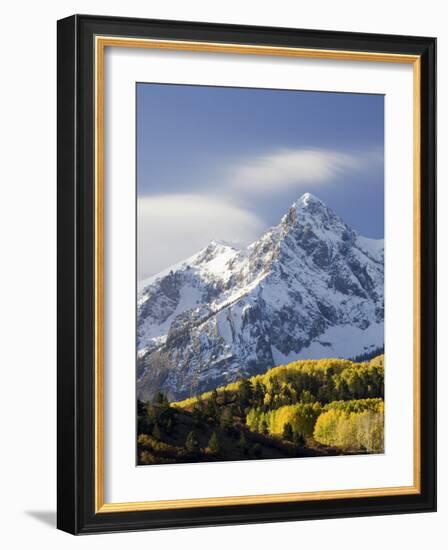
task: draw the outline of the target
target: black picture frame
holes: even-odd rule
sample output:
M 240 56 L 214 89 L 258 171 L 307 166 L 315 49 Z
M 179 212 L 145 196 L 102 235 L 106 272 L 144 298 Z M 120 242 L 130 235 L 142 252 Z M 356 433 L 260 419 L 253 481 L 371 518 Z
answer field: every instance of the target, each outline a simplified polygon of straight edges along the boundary
M 73 534 L 286 521 L 436 511 L 436 170 L 436 42 L 435 38 L 200 23 L 78 15 L 58 21 L 58 88 L 57 92 L 58 136 L 58 354 L 57 413 L 58 417 L 57 528 Z M 335 499 L 153 510 L 118 511 L 97 513 L 95 509 L 95 400 L 94 351 L 95 268 L 95 193 L 94 40 L 97 35 L 267 46 L 413 55 L 420 57 L 421 82 L 420 141 L 421 145 L 420 174 L 421 257 L 420 372 L 420 447 L 421 473 L 419 494 L 360 497 Z

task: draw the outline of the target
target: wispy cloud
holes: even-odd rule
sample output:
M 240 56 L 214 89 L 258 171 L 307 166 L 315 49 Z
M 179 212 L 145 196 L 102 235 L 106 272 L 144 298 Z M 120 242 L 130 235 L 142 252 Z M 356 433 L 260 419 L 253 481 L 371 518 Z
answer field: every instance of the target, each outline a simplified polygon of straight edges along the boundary
M 190 256 L 205 246 L 213 239 L 236 241 L 246 244 L 258 238 L 264 229 L 264 223 L 254 214 L 217 197 L 191 194 L 179 194 L 175 195 L 161 195 L 138 198 L 138 276 L 140 280 Z
M 341 176 L 368 168 L 374 163 L 382 160 L 382 154 L 371 150 L 354 154 L 330 150 L 306 148 L 308 149 L 284 149 L 246 159 L 235 165 L 228 174 L 230 183 L 237 193 L 283 191 L 293 188 L 303 188 L 310 185 L 317 187 L 330 184 L 338 180 Z
M 188 257 L 207 245 L 213 239 L 232 241 L 245 245 L 259 238 L 268 225 L 277 221 L 266 219 L 266 207 L 260 208 L 268 202 L 274 205 L 280 204 L 279 215 L 284 213 L 292 201 L 308 190 L 319 195 L 320 189 L 332 186 L 339 192 L 334 183 L 341 184 L 341 178 L 347 176 L 344 181 L 353 181 L 353 174 L 358 174 L 360 183 L 373 167 L 379 168 L 383 160 L 383 151 L 374 149 L 348 153 L 339 151 L 309 148 L 305 149 L 283 149 L 228 162 L 219 175 L 214 175 L 207 179 L 208 184 L 195 187 L 193 182 L 188 193 L 180 193 L 140 196 L 138 202 L 138 279 L 142 280 Z M 220 182 L 210 186 L 210 181 Z

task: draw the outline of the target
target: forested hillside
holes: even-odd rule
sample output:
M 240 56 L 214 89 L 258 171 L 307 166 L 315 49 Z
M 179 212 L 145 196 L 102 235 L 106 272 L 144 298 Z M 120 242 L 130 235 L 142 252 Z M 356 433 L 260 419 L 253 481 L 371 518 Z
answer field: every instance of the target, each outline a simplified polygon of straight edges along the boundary
M 380 355 L 368 362 L 360 363 L 339 359 L 304 360 L 273 368 L 264 374 L 246 378 L 190 399 L 170 403 L 163 394 L 158 394 L 155 403 L 138 402 L 138 464 L 149 464 L 311 456 L 362 453 L 381 453 L 384 449 L 384 356 Z

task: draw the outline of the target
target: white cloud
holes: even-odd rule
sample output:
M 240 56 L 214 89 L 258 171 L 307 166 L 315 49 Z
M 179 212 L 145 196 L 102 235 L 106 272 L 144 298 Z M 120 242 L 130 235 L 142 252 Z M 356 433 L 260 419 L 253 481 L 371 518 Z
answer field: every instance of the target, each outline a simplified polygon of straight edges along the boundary
M 264 228 L 263 222 L 254 214 L 219 198 L 202 195 L 161 195 L 150 197 L 138 197 L 138 276 L 139 280 L 158 272 L 180 261 L 197 252 L 213 239 L 219 239 L 247 244 L 260 236 Z
M 255 214 L 244 208 L 244 203 L 252 205 L 259 194 L 280 197 L 282 192 L 297 190 L 297 196 L 306 191 L 319 192 L 319 187 L 332 185 L 345 175 L 355 172 L 360 174 L 383 162 L 383 151 L 373 149 L 350 153 L 311 148 L 307 149 L 284 149 L 236 162 L 219 183 L 208 190 L 206 194 L 172 194 L 142 197 L 138 197 L 138 279 L 144 279 L 196 253 L 213 239 L 239 242 L 245 245 L 260 237 L 267 225 Z M 285 212 L 289 205 L 285 203 Z
M 295 187 L 300 188 L 306 185 L 320 186 L 330 184 L 340 176 L 362 168 L 366 162 L 372 162 L 373 156 L 361 154 L 354 155 L 335 151 L 319 149 L 284 149 L 279 151 L 255 157 L 242 162 L 231 170 L 229 176 L 233 186 L 242 192 L 283 191 Z

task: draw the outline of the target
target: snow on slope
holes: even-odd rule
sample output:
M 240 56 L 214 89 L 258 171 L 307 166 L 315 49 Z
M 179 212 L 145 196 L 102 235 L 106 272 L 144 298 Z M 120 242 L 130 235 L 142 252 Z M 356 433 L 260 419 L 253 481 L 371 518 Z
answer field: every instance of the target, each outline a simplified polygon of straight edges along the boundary
M 183 398 L 251 374 L 263 372 L 276 365 L 301 358 L 338 356 L 345 357 L 355 356 L 383 345 L 383 278 L 384 242 L 362 237 L 350 228 L 319 199 L 308 193 L 293 204 L 278 226 L 271 228 L 258 240 L 241 251 L 225 243 L 213 241 L 202 251 L 150 279 L 138 296 L 138 395 L 143 399 L 150 399 L 161 389 L 172 399 Z

